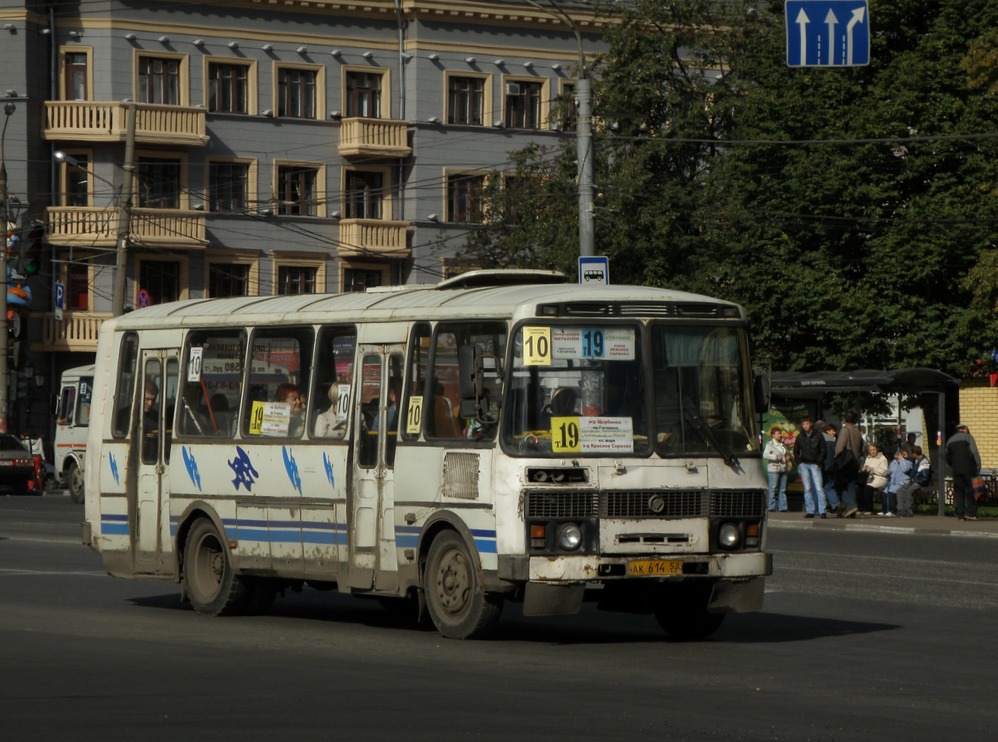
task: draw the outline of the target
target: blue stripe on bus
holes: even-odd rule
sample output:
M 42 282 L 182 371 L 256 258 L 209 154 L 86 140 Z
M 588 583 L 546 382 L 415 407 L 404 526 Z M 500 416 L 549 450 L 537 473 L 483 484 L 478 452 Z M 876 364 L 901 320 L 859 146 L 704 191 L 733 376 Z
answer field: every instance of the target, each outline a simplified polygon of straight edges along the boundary
M 104 535 L 119 535 L 128 536 L 129 534 L 128 523 L 123 523 L 119 524 L 113 523 L 102 523 L 101 532 Z

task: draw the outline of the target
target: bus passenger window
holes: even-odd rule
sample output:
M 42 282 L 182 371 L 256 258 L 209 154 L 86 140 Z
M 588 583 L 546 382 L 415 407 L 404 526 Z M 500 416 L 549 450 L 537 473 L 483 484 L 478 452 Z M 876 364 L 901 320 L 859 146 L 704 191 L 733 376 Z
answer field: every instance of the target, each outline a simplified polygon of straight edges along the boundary
M 115 388 L 114 405 L 115 412 L 112 423 L 112 433 L 114 438 L 125 438 L 129 433 L 132 412 L 134 387 L 137 369 L 138 339 L 136 333 L 128 333 L 123 337 L 120 355 Z
M 235 433 L 234 421 L 238 406 L 246 344 L 245 333 L 237 330 L 219 331 L 193 331 L 188 336 L 184 355 L 185 369 L 181 377 L 184 381 L 179 399 L 179 413 L 177 423 L 180 435 L 199 437 L 232 437 Z
M 320 329 L 317 342 L 314 381 L 310 396 L 313 401 L 313 424 L 311 436 L 315 438 L 338 440 L 345 439 L 351 399 L 350 395 L 356 345 L 356 329 L 350 327 L 324 327 Z
M 250 341 L 250 361 L 245 388 L 248 396 L 244 405 L 244 435 L 267 438 L 298 438 L 303 435 L 308 414 L 305 390 L 309 389 L 314 338 L 311 327 L 268 327 L 257 330 Z M 310 403 L 325 406 L 325 400 L 314 400 Z

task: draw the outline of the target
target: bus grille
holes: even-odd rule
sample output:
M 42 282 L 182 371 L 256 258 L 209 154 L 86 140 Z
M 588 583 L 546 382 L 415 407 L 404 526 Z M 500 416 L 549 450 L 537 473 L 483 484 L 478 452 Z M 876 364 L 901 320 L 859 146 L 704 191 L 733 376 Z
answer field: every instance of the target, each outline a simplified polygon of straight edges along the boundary
M 595 492 L 547 492 L 541 493 L 533 492 L 527 494 L 527 516 L 537 518 L 594 517 L 599 513 L 599 494 Z
M 706 516 L 706 492 L 698 490 L 675 490 L 673 491 L 614 491 L 605 493 L 606 506 L 603 514 L 607 517 L 615 518 L 652 517 L 675 518 Z
M 526 492 L 526 517 L 541 518 L 573 518 L 597 516 L 611 518 L 658 518 L 669 519 L 711 516 L 716 517 L 741 517 L 748 518 L 763 517 L 766 505 L 766 491 L 730 490 L 714 491 L 704 490 L 651 490 L 645 491 L 575 492 Z
M 721 490 L 710 493 L 710 515 L 717 517 L 762 517 L 765 511 L 767 495 L 765 491 Z

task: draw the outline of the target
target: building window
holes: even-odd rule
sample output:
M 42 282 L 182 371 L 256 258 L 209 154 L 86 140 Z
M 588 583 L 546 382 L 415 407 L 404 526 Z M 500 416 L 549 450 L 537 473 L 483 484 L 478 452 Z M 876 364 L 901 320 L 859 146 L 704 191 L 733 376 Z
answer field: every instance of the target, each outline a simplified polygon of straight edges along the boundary
M 381 101 L 382 73 L 368 72 L 348 71 L 346 75 L 346 90 L 347 94 L 346 107 L 346 117 L 356 117 L 381 118 Z
M 479 77 L 469 77 L 449 76 L 448 81 L 448 124 L 458 124 L 483 125 L 484 98 L 484 79 Z
M 208 63 L 208 111 L 213 112 L 244 114 L 248 113 L 248 88 L 249 66 L 242 64 L 216 63 Z
M 317 176 L 318 172 L 316 168 L 299 166 L 278 166 L 278 213 L 282 215 L 296 215 L 315 216 L 317 212 L 316 190 Z
M 245 163 L 223 162 L 211 162 L 209 166 L 209 210 L 215 212 L 223 212 L 246 211 L 248 203 L 248 193 L 249 165 Z
M 138 187 L 138 206 L 142 208 L 175 209 L 180 208 L 181 177 L 181 160 L 140 157 L 138 163 L 137 173 Z
M 362 292 L 369 288 L 381 286 L 383 279 L 382 271 L 377 269 L 355 268 L 345 268 L 343 274 L 343 292 Z
M 67 52 L 64 55 L 64 82 L 63 99 L 68 100 L 88 100 L 88 57 L 87 53 Z
M 458 174 L 447 176 L 447 196 L 448 200 L 447 221 L 459 223 L 481 223 L 484 211 L 484 204 L 483 199 L 485 176 L 478 174 Z
M 68 309 L 85 311 L 90 309 L 90 300 L 89 295 L 90 283 L 89 266 L 85 263 L 68 263 L 66 271 L 66 285 Z
M 180 63 L 179 59 L 144 56 L 140 56 L 138 62 L 139 86 L 138 97 L 140 102 L 146 103 L 180 105 Z
M 379 172 L 351 171 L 346 175 L 345 211 L 347 219 L 381 219 L 381 205 L 384 194 L 383 186 L 384 178 L 383 174 Z
M 249 266 L 244 264 L 233 264 L 213 263 L 209 265 L 208 278 L 208 298 L 217 298 L 248 296 Z
M 577 115 L 577 111 L 575 99 L 575 85 L 571 82 L 564 82 L 557 100 L 560 128 L 564 131 L 570 131 L 576 129 Z
M 156 305 L 169 302 L 176 301 L 180 298 L 180 263 L 172 261 L 140 261 L 138 290 L 146 290 L 150 297 L 151 304 Z
M 510 128 L 539 129 L 541 122 L 541 104 L 542 84 L 538 82 L 521 81 L 517 82 L 507 82 L 506 87 L 505 125 Z
M 90 205 L 90 185 L 89 181 L 90 159 L 88 154 L 71 154 L 79 162 L 79 167 L 64 165 L 63 170 L 65 178 L 65 205 L 75 207 L 86 207 Z
M 298 266 L 280 266 L 278 270 L 277 283 L 277 294 L 282 295 L 291 295 L 312 294 L 316 293 L 316 281 L 317 271 L 316 267 Z
M 316 88 L 317 74 L 315 70 L 292 68 L 279 68 L 278 73 L 278 115 L 283 117 L 315 119 L 316 115 Z

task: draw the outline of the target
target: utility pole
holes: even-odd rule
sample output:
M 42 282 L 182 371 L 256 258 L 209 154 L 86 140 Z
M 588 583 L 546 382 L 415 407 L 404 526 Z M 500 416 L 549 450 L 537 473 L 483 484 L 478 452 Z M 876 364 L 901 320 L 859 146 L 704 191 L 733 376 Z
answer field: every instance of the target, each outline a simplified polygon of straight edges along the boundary
M 577 180 L 579 219 L 579 256 L 594 256 L 593 187 L 592 104 L 591 82 L 588 75 L 581 33 L 574 21 L 554 0 L 548 0 L 553 8 L 547 8 L 531 0 L 526 0 L 529 4 L 563 21 L 575 33 L 578 50 L 578 66 L 575 93 L 577 104 L 576 129 L 577 157 Z
M 126 103 L 126 140 L 123 169 L 124 173 L 117 217 L 116 264 L 113 293 L 112 315 L 116 317 L 124 314 L 129 243 L 134 173 L 134 157 L 136 126 L 136 104 L 130 101 Z
M 0 433 L 8 433 L 7 413 L 8 409 L 8 364 L 9 334 L 7 317 L 8 307 L 7 303 L 8 265 L 7 239 L 8 223 L 8 196 L 7 175 L 4 157 L 4 142 L 9 118 L 17 110 L 13 101 L 6 101 L 4 105 L 4 122 L 0 138 L 0 227 L 2 227 L 2 249 L 0 249 L 0 275 L 4 284 L 0 290 L 0 316 L 3 325 L 0 329 Z

